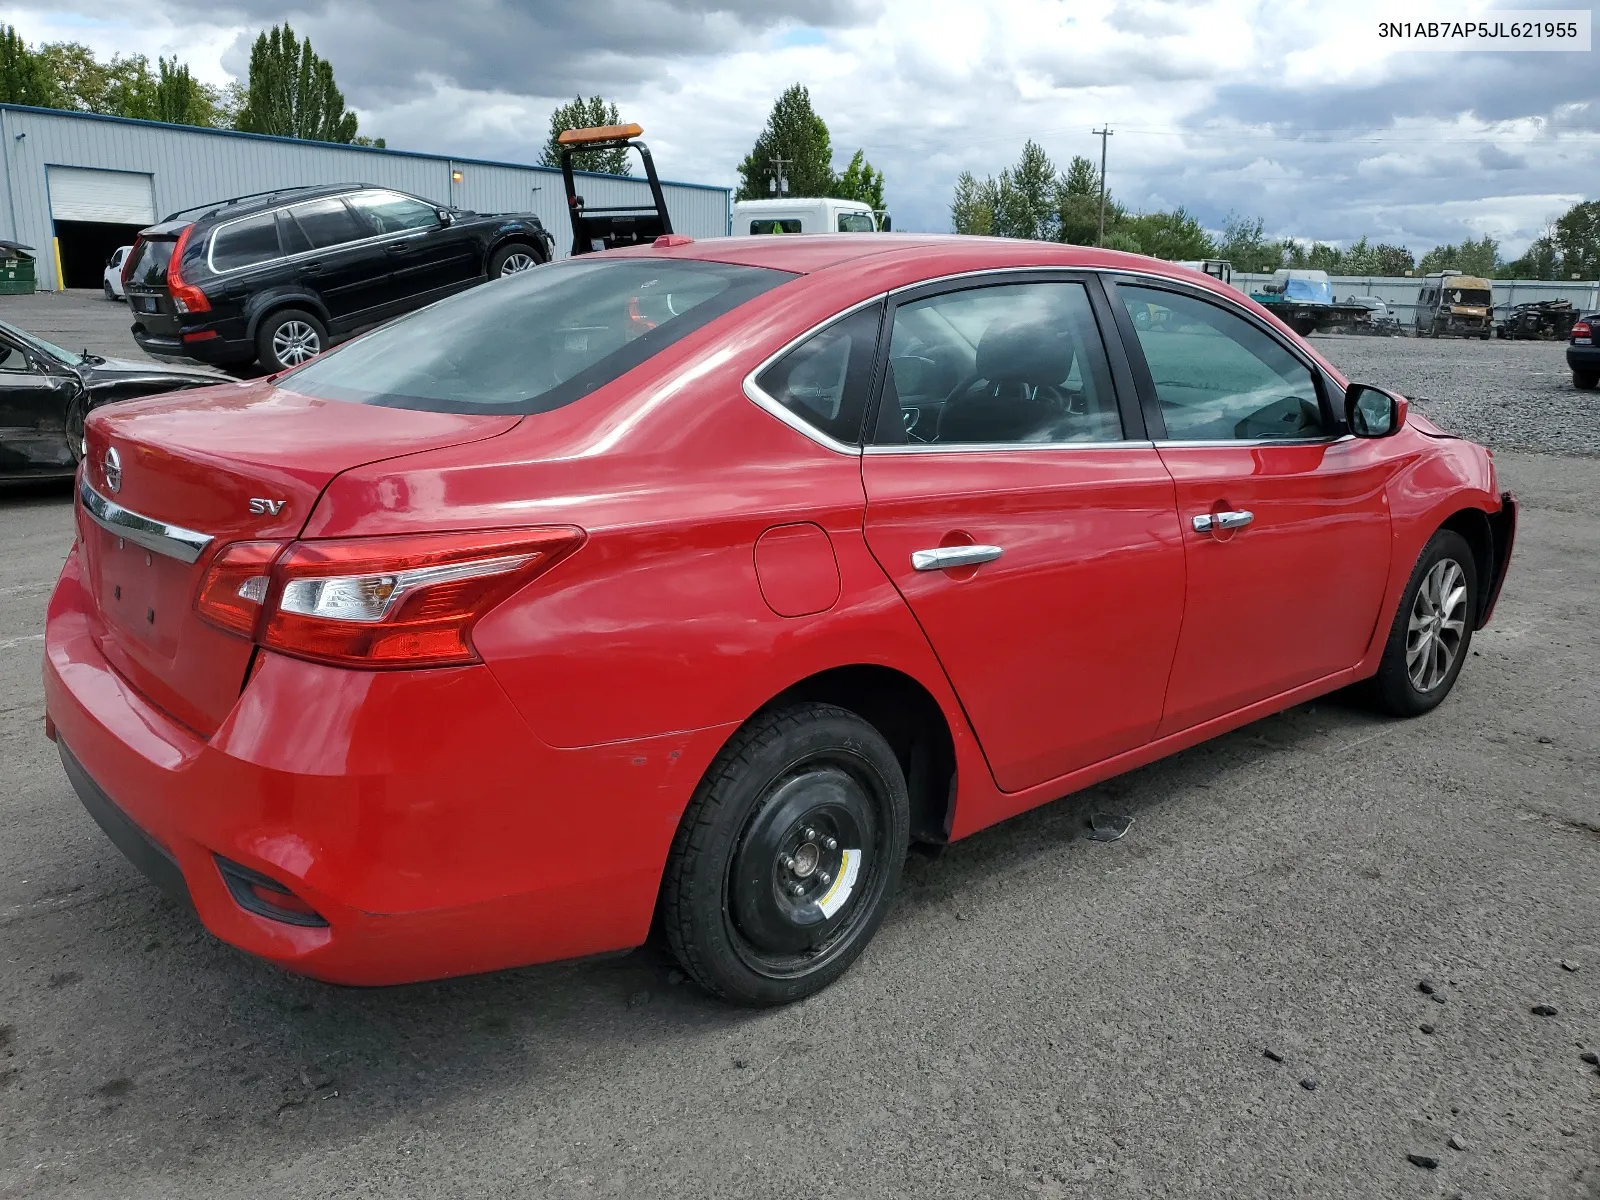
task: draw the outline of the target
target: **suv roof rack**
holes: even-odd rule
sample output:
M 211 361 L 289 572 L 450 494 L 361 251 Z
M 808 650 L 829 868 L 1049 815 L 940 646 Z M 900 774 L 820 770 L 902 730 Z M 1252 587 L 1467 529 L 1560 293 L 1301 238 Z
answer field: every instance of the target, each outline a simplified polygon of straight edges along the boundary
M 218 210 L 250 201 L 274 201 L 279 197 L 308 192 L 328 193 L 372 187 L 370 183 L 354 183 L 315 185 L 302 185 L 253 193 L 201 204 L 178 210 L 163 218 L 162 225 L 189 214 L 199 214 Z

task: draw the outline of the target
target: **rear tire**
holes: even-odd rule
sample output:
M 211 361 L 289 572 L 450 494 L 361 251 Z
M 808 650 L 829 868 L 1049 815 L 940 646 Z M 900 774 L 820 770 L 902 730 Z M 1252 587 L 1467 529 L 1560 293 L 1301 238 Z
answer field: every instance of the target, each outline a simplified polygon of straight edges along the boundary
M 489 279 L 497 279 L 509 275 L 519 274 L 544 263 L 543 253 L 538 248 L 526 243 L 512 242 L 498 248 L 490 258 L 488 273 Z
M 105 298 L 109 301 L 117 301 L 119 298 L 112 288 L 109 282 L 103 282 L 103 287 Z
M 259 361 L 269 374 L 296 366 L 328 348 L 327 329 L 315 315 L 303 310 L 289 308 L 273 312 L 263 319 L 257 330 L 256 341 Z
M 1435 708 L 1451 691 L 1468 654 L 1477 611 L 1479 588 L 1474 557 L 1466 539 L 1451 529 L 1437 531 L 1424 548 L 1404 592 L 1376 676 L 1369 682 L 1369 697 L 1375 707 L 1393 716 L 1416 717 Z
M 662 888 L 661 921 L 669 946 L 685 971 L 712 994 L 741 1005 L 766 1006 L 796 1001 L 819 991 L 848 970 L 881 924 L 900 876 L 909 842 L 909 802 L 905 781 L 893 751 L 876 729 L 855 714 L 828 704 L 808 703 L 759 714 L 733 737 L 708 770 L 683 817 L 668 860 Z
M 1574 368 L 1571 373 L 1574 387 L 1580 390 L 1590 391 L 1595 390 L 1600 381 L 1600 371 L 1585 371 Z

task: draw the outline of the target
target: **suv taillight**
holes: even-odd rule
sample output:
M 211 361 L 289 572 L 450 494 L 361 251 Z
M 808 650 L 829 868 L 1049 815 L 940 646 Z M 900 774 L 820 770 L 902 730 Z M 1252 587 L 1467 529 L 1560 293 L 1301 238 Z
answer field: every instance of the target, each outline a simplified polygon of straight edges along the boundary
M 1580 337 L 1587 338 L 1592 337 L 1592 332 L 1590 324 L 1586 321 L 1579 321 L 1574 323 L 1570 331 L 1570 336 L 1575 339 Z
M 355 538 L 285 543 L 251 542 L 231 544 L 216 556 L 202 581 L 196 600 L 197 613 L 222 629 L 247 636 L 274 652 L 346 666 L 408 668 L 479 662 L 469 634 L 478 619 L 520 587 L 549 569 L 583 543 L 584 532 L 571 526 L 508 531 Z
M 173 249 L 167 272 L 167 287 L 179 313 L 193 313 L 209 311 L 211 307 L 207 298 L 200 288 L 185 281 L 181 273 L 181 259 L 194 228 L 192 223 L 181 231 Z

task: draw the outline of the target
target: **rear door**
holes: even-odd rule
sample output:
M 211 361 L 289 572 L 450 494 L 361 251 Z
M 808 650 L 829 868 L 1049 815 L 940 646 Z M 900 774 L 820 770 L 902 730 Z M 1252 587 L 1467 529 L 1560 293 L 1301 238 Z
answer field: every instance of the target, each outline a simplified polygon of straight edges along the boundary
M 1389 565 L 1390 530 L 1386 486 L 1394 465 L 1385 442 L 1346 437 L 1321 373 L 1309 359 L 1241 307 L 1179 284 L 1121 278 L 1108 286 L 1118 299 L 1119 317 L 1143 397 L 1145 422 L 1174 481 L 1188 570 L 1184 617 L 1159 735 L 1164 736 L 1350 668 L 1362 658 L 1376 625 Z
M 478 278 L 482 270 L 477 236 L 471 227 L 458 223 L 444 224 L 436 208 L 415 198 L 395 193 L 375 190 L 353 193 L 346 200 L 376 236 L 381 238 L 392 269 L 391 288 L 397 311 L 404 311 L 466 286 Z
M 1094 277 L 1031 273 L 933 287 L 906 295 L 891 310 L 889 353 L 872 441 L 863 457 L 868 545 L 921 623 L 968 715 L 1001 790 L 1021 790 L 1144 744 L 1156 731 L 1181 619 L 1184 565 L 1171 478 L 1144 433 L 1120 344 L 1109 355 L 1103 335 L 1115 325 Z
M 383 319 L 394 311 L 393 266 L 380 240 L 340 197 L 330 197 L 290 206 L 283 216 L 285 245 L 294 256 L 291 261 L 295 283 L 320 297 L 329 315 L 330 332 L 341 335 Z

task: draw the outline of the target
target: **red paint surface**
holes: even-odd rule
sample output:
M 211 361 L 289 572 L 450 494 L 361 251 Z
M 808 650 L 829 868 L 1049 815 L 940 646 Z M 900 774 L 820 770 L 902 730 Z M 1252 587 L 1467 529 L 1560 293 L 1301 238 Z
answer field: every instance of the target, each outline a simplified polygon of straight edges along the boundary
M 178 858 L 204 923 L 225 940 L 305 973 L 356 984 L 421 979 L 627 947 L 644 939 L 675 827 L 699 780 L 729 735 L 772 698 L 815 673 L 862 663 L 900 671 L 931 694 L 949 726 L 959 782 L 951 835 L 956 837 L 1373 672 L 1403 587 L 1423 543 L 1454 512 L 1500 504 L 1488 455 L 1414 415 L 1394 438 L 1316 447 L 1116 448 L 849 455 L 819 446 L 746 398 L 742 378 L 799 333 L 858 301 L 919 280 L 1002 266 L 1095 266 L 1165 273 L 1253 307 L 1192 271 L 1109 252 L 1037 243 L 851 235 L 847 237 L 720 239 L 618 252 L 769 265 L 809 273 L 714 321 L 613 383 L 558 411 L 526 418 L 443 415 L 309 400 L 293 393 L 293 377 L 99 409 L 88 421 L 87 479 L 101 490 L 104 447 L 119 446 L 127 507 L 232 541 L 577 526 L 584 545 L 494 608 L 472 628 L 481 663 L 439 669 L 366 671 L 258 652 L 247 680 L 251 643 L 194 617 L 193 596 L 206 564 L 147 563 L 85 520 L 48 609 L 45 668 L 48 721 L 102 789 Z M 330 923 L 303 929 L 248 914 L 231 899 L 212 860 L 219 854 L 286 883 Z M 1002 559 L 958 572 L 912 572 L 911 551 L 964 541 L 1003 545 Z M 1248 507 L 1257 521 L 1225 541 L 1193 533 L 1192 515 Z M 249 515 L 249 498 L 285 499 L 279 517 Z

